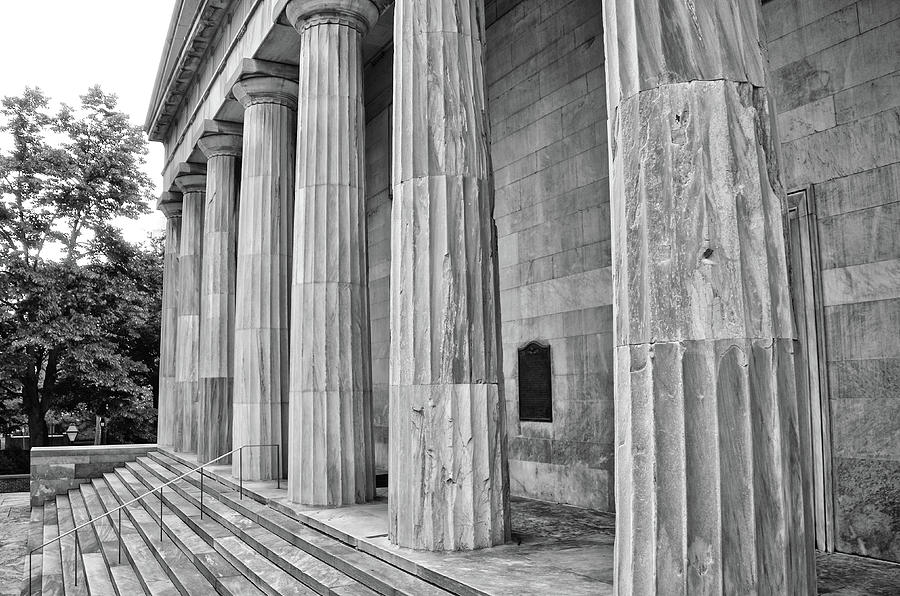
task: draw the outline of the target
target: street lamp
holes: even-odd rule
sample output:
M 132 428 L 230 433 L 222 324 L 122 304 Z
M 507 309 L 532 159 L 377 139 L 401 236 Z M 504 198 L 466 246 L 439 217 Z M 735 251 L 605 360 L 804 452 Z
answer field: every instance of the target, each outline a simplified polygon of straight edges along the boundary
M 74 424 L 70 424 L 65 433 L 71 443 L 75 443 L 74 442 L 78 434 L 78 429 Z

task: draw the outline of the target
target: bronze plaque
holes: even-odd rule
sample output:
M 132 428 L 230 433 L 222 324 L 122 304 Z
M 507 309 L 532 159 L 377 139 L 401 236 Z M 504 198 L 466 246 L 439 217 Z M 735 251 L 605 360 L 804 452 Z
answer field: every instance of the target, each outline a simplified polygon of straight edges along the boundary
M 551 365 L 551 347 L 532 342 L 518 350 L 518 382 L 519 404 L 519 418 L 523 421 L 533 421 L 552 422 L 552 388 Z

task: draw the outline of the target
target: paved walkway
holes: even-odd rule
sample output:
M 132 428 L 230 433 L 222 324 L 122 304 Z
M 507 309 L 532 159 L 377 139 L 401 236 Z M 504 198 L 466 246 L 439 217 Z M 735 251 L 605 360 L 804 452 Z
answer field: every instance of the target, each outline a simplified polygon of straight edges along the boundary
M 837 553 L 827 553 L 817 552 L 817 569 L 818 591 L 819 595 L 848 596 L 900 596 L 900 565 L 867 558 Z
M 30 515 L 30 493 L 0 493 L 0 596 L 19 596 L 24 568 L 24 560 Z

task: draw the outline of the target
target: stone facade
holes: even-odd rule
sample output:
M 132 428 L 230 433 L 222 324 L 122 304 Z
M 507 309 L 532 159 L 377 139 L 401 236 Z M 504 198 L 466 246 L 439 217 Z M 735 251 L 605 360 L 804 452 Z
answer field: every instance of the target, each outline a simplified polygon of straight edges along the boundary
M 487 2 L 487 80 L 492 129 L 492 154 L 497 201 L 494 214 L 498 230 L 504 370 L 507 404 L 511 490 L 513 494 L 604 510 L 613 510 L 613 429 L 612 306 L 603 29 L 599 2 L 580 0 L 566 4 L 529 0 L 517 3 Z M 552 350 L 553 422 L 519 422 L 517 349 L 532 341 L 546 342 Z
M 248 479 L 287 473 L 291 500 L 306 504 L 336 504 L 372 499 L 374 469 L 388 469 L 391 539 L 400 545 L 438 550 L 486 547 L 506 540 L 508 493 L 618 513 L 617 584 L 623 593 L 685 574 L 684 592 L 711 585 L 808 592 L 811 545 L 900 561 L 897 378 L 900 333 L 898 59 L 894 49 L 900 16 L 893 2 L 873 0 L 712 1 L 693 8 L 668 0 L 652 10 L 634 0 L 377 0 L 233 0 L 202 9 L 204 27 L 178 38 L 194 14 L 174 14 L 172 48 L 162 61 L 146 129 L 166 146 L 165 205 L 183 201 L 166 278 L 166 306 L 160 440 L 212 457 L 242 445 L 260 445 L 241 470 Z M 186 177 L 206 166 L 205 201 L 222 188 L 205 136 L 224 128 L 243 136 L 236 192 L 233 224 L 219 210 L 199 220 L 190 202 L 202 194 Z M 521 421 L 518 350 L 533 341 L 550 348 L 551 417 Z M 805 190 L 814 243 L 793 246 L 793 222 L 782 228 L 788 193 Z M 231 284 L 226 261 L 234 258 L 234 289 L 189 288 L 194 270 Z M 788 282 L 807 261 L 812 282 L 807 302 Z M 810 346 L 795 332 L 797 316 L 806 316 L 822 341 Z M 700 573 L 691 558 L 700 540 L 712 574 Z M 193 240 L 195 220 L 227 229 L 199 231 L 202 247 Z M 756 537 L 737 549 L 728 540 L 749 532 Z M 660 532 L 688 549 L 658 546 Z M 270 444 L 281 445 L 282 469 L 278 471 Z M 653 568 L 636 563 L 652 553 L 661 553 Z M 235 227 L 234 253 L 227 252 L 228 224 Z M 209 432 L 216 421 L 233 427 L 233 433 Z M 187 420 L 198 420 L 204 428 L 188 435 Z M 816 365 L 822 382 L 805 377 Z
M 900 58 L 894 40 L 900 38 L 900 3 L 887 0 L 836 1 L 774 0 L 762 7 L 768 39 L 772 87 L 778 109 L 785 185 L 788 190 L 809 189 L 818 233 L 822 301 L 816 306 L 824 313 L 824 336 L 831 437 L 830 449 L 834 521 L 833 534 L 827 537 L 830 548 L 900 562 L 900 355 Z

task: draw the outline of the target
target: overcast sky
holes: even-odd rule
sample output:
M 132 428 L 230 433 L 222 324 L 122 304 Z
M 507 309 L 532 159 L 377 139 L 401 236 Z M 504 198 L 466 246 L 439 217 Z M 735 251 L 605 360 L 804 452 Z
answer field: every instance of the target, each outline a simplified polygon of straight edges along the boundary
M 0 97 L 20 94 L 26 86 L 39 86 L 54 102 L 54 108 L 61 102 L 78 106 L 80 96 L 92 85 L 99 83 L 104 90 L 118 95 L 120 108 L 131 116 L 133 123 L 143 126 L 174 0 L 0 0 Z M 122 222 L 126 238 L 135 242 L 143 240 L 150 232 L 159 233 L 165 226 L 164 216 L 155 211 L 137 222 Z M 151 143 L 146 170 L 156 185 L 156 195 L 160 191 L 163 156 L 161 143 Z

